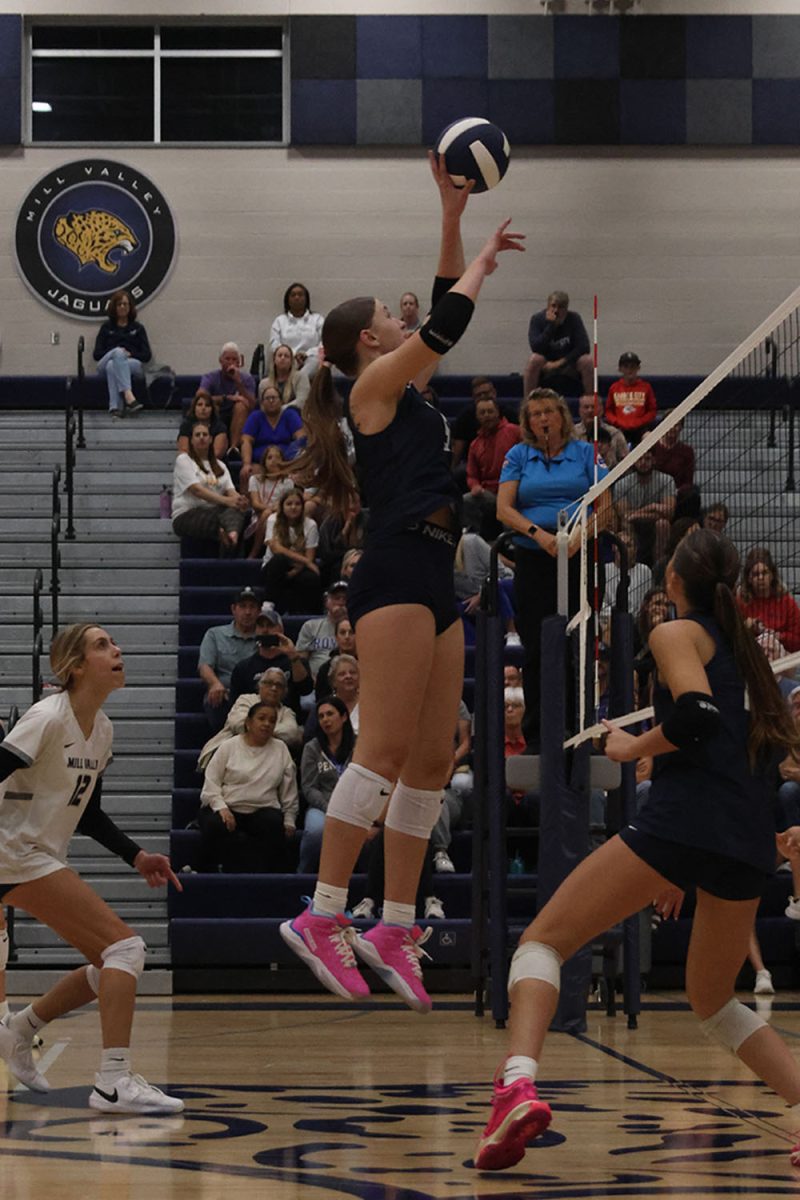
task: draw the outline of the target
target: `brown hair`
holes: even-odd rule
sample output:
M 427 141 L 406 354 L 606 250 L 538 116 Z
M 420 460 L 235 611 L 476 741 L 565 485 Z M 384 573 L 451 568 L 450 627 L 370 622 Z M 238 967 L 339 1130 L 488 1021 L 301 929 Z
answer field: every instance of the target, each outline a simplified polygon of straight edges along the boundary
M 212 397 L 210 393 L 203 389 L 199 389 L 192 400 L 187 414 L 187 418 L 195 422 L 199 421 L 203 423 L 207 423 L 207 419 L 198 417 L 196 411 L 197 401 L 202 400 L 209 404 L 211 411 L 211 419 L 217 416 L 216 408 Z
M 711 613 L 730 643 L 739 672 L 749 695 L 750 707 L 749 756 L 752 770 L 764 752 L 783 746 L 795 756 L 800 747 L 800 732 L 795 726 L 769 663 L 743 619 L 733 592 L 739 570 L 739 554 L 731 540 L 699 528 L 685 536 L 676 549 L 672 562 L 673 569 L 682 581 L 687 600 L 696 611 Z
M 303 490 L 298 487 L 293 487 L 282 495 L 279 499 L 275 517 L 274 535 L 281 544 L 286 547 L 290 546 L 301 554 L 305 548 L 304 518 L 303 503 Z M 299 497 L 301 502 L 301 511 L 299 519 L 295 524 L 291 525 L 284 509 L 286 500 L 293 495 Z M 291 541 L 290 530 L 295 529 L 296 537 L 295 542 Z
M 119 289 L 110 296 L 106 304 L 106 311 L 111 321 L 116 323 L 116 310 L 118 302 L 121 298 L 126 297 L 129 302 L 129 322 L 137 319 L 137 310 L 133 298 L 127 290 L 123 289 Z
M 63 690 L 68 691 L 72 685 L 72 676 L 75 669 L 84 661 L 86 636 L 91 629 L 99 628 L 96 622 L 73 624 L 60 631 L 53 640 L 51 644 L 49 658 L 51 668 Z
M 208 450 L 208 463 L 217 478 L 223 476 L 223 468 L 219 463 L 216 457 L 213 446 L 213 440 L 210 440 Z M 192 437 L 190 437 L 188 453 L 189 457 L 193 460 L 200 470 L 203 470 L 203 463 L 199 458 L 193 444 Z M 207 429 L 210 436 L 211 430 L 209 423 L 203 420 L 199 420 L 194 423 L 192 430 L 192 436 L 199 427 L 203 427 Z
M 248 732 L 248 725 L 253 716 L 262 708 L 267 708 L 274 712 L 276 721 L 279 714 L 279 708 L 272 702 L 259 700 L 252 705 L 248 710 L 243 731 L 244 733 Z
M 770 598 L 785 595 L 787 590 L 781 580 L 774 560 L 769 550 L 765 547 L 751 547 L 747 554 L 742 569 L 740 587 L 740 595 L 743 602 L 748 603 L 754 599 L 754 594 L 750 585 L 750 573 L 755 565 L 765 565 L 770 572 L 772 577 L 770 587 Z
M 335 389 L 329 364 L 333 364 L 349 377 L 356 377 L 359 368 L 358 347 L 361 332 L 372 325 L 376 309 L 375 297 L 358 297 L 338 305 L 325 318 L 322 334 L 325 358 L 316 374 L 303 410 L 303 419 L 308 432 L 306 449 L 292 461 L 294 473 L 313 472 L 315 484 L 337 514 L 345 514 L 352 498 L 358 491 L 356 480 L 347 458 L 347 451 L 343 435 L 338 423 L 342 413 L 341 401 Z
M 531 403 L 549 401 L 561 416 L 561 434 L 564 444 L 575 439 L 574 424 L 569 408 L 564 398 L 552 389 L 546 388 L 536 388 L 531 391 L 520 407 L 519 422 L 522 440 L 526 443 L 534 446 L 539 449 L 543 449 L 538 440 L 531 431 L 528 413 Z

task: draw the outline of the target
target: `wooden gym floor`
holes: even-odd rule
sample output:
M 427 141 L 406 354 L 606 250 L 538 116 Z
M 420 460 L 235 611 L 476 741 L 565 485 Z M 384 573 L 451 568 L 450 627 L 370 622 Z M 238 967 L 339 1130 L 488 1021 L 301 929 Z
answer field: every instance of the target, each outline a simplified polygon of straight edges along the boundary
M 359 1008 L 326 997 L 181 997 L 140 1000 L 134 1032 L 134 1069 L 183 1096 L 187 1112 L 178 1118 L 106 1117 L 85 1107 L 99 1046 L 97 1015 L 90 1009 L 48 1027 L 42 1057 L 53 1091 L 43 1098 L 13 1085 L 0 1062 L 0 1195 L 5 1200 L 181 1200 L 185 1198 L 283 1200 L 411 1200 L 509 1197 L 557 1200 L 585 1197 L 797 1197 L 800 1174 L 788 1165 L 789 1136 L 778 1125 L 782 1105 L 735 1060 L 703 1038 L 680 993 L 649 995 L 636 1032 L 627 1030 L 625 1020 L 590 1011 L 586 1036 L 552 1035 L 543 1060 L 541 1092 L 554 1108 L 553 1126 L 515 1169 L 499 1174 L 477 1174 L 470 1165 L 474 1141 L 488 1114 L 489 1081 L 503 1054 L 504 1038 L 488 1016 L 478 1021 L 467 1002 L 443 997 L 429 1017 L 420 1017 L 388 998 Z M 772 1008 L 772 1022 L 794 1046 L 800 1035 L 800 995 L 781 993 Z

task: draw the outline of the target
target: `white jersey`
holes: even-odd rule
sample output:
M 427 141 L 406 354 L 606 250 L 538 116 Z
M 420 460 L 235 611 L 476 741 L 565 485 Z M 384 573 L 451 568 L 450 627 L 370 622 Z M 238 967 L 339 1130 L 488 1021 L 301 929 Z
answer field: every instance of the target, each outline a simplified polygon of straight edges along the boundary
M 90 736 L 85 738 L 73 711 L 67 692 L 59 692 L 33 705 L 18 722 L 0 745 L 28 764 L 13 772 L 0 786 L 0 884 L 13 884 L 31 881 L 57 870 L 65 865 L 70 840 L 92 793 L 96 782 L 110 760 L 113 734 L 110 720 L 102 711 L 98 712 Z

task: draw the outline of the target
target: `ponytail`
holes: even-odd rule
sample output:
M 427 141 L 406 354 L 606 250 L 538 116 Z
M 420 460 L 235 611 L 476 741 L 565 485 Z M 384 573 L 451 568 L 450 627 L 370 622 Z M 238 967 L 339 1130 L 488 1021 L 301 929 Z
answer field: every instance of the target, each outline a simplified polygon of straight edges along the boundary
M 749 695 L 750 723 L 748 746 L 751 769 L 755 768 L 764 755 L 777 746 L 782 746 L 794 754 L 800 749 L 800 734 L 789 711 L 770 663 L 743 619 L 732 590 L 723 582 L 718 582 L 714 590 L 713 613 L 715 620 L 731 643 L 736 663 Z
M 797 758 L 800 750 L 800 732 L 795 725 L 768 660 L 744 620 L 733 592 L 739 568 L 738 552 L 729 540 L 704 529 L 698 529 L 685 536 L 676 549 L 672 562 L 673 568 L 683 582 L 685 594 L 691 605 L 699 611 L 711 611 L 715 620 L 730 643 L 738 670 L 749 696 L 750 724 L 748 747 L 751 769 L 755 770 L 762 756 L 781 747 Z
M 303 410 L 303 418 L 307 431 L 307 446 L 299 455 L 286 464 L 285 473 L 291 471 L 293 478 L 308 474 L 307 485 L 318 487 L 320 492 L 336 513 L 344 516 L 358 491 L 355 477 L 348 460 L 346 443 L 339 422 L 342 415 L 341 401 L 333 385 L 331 369 L 327 363 L 322 363 L 317 371 Z

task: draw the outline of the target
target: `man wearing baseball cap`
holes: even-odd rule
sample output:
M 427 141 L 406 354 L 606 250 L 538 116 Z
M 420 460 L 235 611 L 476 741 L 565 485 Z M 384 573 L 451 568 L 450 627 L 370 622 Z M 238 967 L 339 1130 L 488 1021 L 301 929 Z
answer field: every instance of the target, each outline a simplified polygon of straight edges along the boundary
M 336 622 L 342 617 L 347 615 L 347 595 L 348 583 L 344 580 L 338 580 L 330 585 L 324 595 L 325 615 L 319 618 L 312 618 L 305 622 L 301 628 L 296 643 L 298 652 L 308 655 L 308 664 L 314 679 L 336 645 L 335 630 Z
M 655 426 L 657 413 L 656 396 L 649 382 L 639 378 L 640 358 L 635 352 L 627 351 L 620 355 L 619 364 L 621 379 L 612 384 L 609 390 L 606 404 L 605 421 L 621 430 L 631 445 L 638 445 L 643 435 Z
M 231 600 L 232 623 L 210 627 L 204 635 L 200 648 L 198 662 L 198 672 L 205 683 L 207 689 L 203 705 L 211 730 L 215 733 L 222 729 L 229 707 L 228 691 L 232 672 L 237 663 L 253 654 L 258 648 L 255 627 L 261 607 L 260 600 L 252 588 L 246 587 L 236 591 Z

